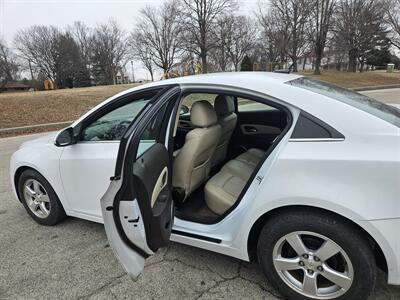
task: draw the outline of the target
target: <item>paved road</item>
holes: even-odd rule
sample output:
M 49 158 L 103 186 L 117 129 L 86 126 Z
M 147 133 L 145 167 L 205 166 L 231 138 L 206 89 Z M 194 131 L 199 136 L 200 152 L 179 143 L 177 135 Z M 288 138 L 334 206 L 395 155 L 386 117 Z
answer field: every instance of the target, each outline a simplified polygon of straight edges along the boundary
M 368 96 L 376 99 L 389 104 L 396 104 L 400 105 L 400 88 L 397 88 L 393 89 L 387 89 L 377 90 L 367 91 L 361 92 L 364 94 Z
M 102 225 L 73 218 L 68 219 L 55 227 L 47 227 L 38 225 L 28 216 L 12 194 L 8 177 L 8 164 L 10 156 L 20 143 L 36 136 L 35 135 L 0 140 L 0 299 L 130 299 L 169 299 L 218 299 L 222 298 L 237 299 L 249 298 L 258 299 L 280 299 L 278 293 L 272 289 L 255 263 L 247 263 L 214 253 L 174 243 L 149 259 L 143 275 L 134 281 L 129 278 L 118 264 L 109 247 Z M 388 286 L 385 282 L 385 275 L 380 272 L 377 286 L 371 299 L 400 299 L 400 287 Z M 381 98 L 400 103 L 400 89 L 389 91 L 367 93 Z

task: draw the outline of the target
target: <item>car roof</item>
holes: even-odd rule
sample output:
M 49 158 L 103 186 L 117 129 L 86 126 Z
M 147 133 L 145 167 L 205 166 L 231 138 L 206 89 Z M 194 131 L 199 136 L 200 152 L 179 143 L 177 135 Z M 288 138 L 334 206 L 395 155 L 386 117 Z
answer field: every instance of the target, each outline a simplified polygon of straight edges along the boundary
M 266 82 L 277 83 L 282 83 L 304 76 L 293 74 L 280 73 L 268 72 L 222 72 L 218 73 L 214 73 L 194 75 L 175 78 L 166 80 L 171 83 L 206 83 L 217 80 L 219 85 L 220 84 L 236 82 L 240 85 L 243 80 L 247 81 L 256 80 L 262 80 Z M 162 83 L 163 81 L 159 82 Z
M 214 73 L 194 75 L 186 76 L 164 80 L 144 85 L 147 86 L 158 86 L 170 84 L 179 84 L 183 85 L 188 84 L 199 84 L 222 85 L 238 87 L 248 87 L 256 83 L 257 88 L 250 88 L 260 92 L 266 93 L 269 87 L 282 84 L 286 82 L 303 76 L 299 75 L 268 72 L 221 72 L 219 73 Z M 131 89 L 135 90 L 136 88 Z

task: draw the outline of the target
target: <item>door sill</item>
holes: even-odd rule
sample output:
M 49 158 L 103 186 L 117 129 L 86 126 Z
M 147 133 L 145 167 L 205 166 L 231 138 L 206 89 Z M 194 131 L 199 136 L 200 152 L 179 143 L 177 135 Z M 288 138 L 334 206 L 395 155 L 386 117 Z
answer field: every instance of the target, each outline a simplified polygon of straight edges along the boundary
M 219 244 L 223 241 L 222 240 L 205 236 L 200 235 L 186 232 L 178 230 L 176 230 L 172 229 L 172 234 L 179 235 L 192 238 L 206 241 L 214 243 Z

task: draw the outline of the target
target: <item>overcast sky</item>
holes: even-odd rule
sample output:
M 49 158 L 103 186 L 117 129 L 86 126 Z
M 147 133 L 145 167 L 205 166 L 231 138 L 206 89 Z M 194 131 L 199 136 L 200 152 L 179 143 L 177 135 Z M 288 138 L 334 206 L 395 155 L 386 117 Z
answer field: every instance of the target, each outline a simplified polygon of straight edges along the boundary
M 136 18 L 140 9 L 148 4 L 155 5 L 159 4 L 161 0 L 74 0 L 0 0 L 0 37 L 4 38 L 9 46 L 13 47 L 12 43 L 14 36 L 19 30 L 32 25 L 55 25 L 59 27 L 64 27 L 76 21 L 83 21 L 90 26 L 93 26 L 100 22 L 106 21 L 110 18 L 117 20 L 127 31 L 131 30 L 135 23 Z M 239 3 L 239 14 L 253 15 L 254 10 L 256 10 L 258 0 L 241 0 Z

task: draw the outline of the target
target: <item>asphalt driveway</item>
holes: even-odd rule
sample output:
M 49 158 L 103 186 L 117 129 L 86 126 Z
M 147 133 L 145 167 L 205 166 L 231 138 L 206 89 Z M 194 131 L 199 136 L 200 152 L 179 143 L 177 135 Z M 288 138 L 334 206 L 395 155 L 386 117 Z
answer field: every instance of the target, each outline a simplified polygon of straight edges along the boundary
M 218 299 L 222 298 L 237 299 L 249 298 L 258 299 L 280 299 L 279 295 L 266 281 L 261 271 L 255 263 L 248 263 L 211 252 L 173 243 L 149 259 L 142 276 L 135 280 L 130 279 L 119 265 L 108 244 L 103 225 L 73 218 L 69 218 L 55 227 L 47 227 L 36 224 L 27 214 L 20 203 L 14 198 L 9 181 L 9 158 L 21 142 L 36 137 L 32 136 L 0 139 L 0 299 L 76 299 L 80 298 L 101 299 L 195 299 Z M 371 299 L 400 299 L 400 287 L 387 286 L 385 274 L 380 273 L 375 291 Z M 366 92 L 386 102 L 400 103 L 400 90 L 392 90 L 391 96 L 387 90 L 382 92 Z

